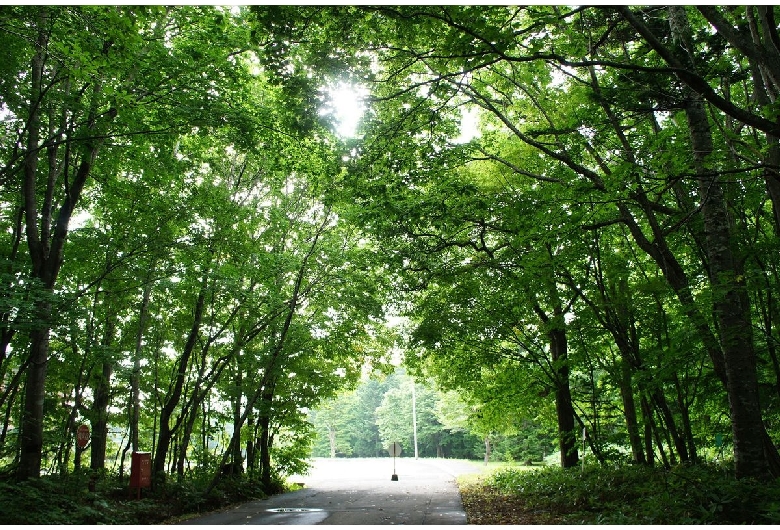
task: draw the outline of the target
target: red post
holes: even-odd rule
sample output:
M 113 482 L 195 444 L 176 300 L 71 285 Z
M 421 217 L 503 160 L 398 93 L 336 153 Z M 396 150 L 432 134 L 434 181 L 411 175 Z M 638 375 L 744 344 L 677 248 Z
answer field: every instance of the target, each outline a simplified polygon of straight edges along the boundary
M 147 488 L 151 487 L 151 453 L 147 452 L 133 452 L 131 458 L 130 489 L 136 489 L 137 497 L 139 500 L 141 488 Z

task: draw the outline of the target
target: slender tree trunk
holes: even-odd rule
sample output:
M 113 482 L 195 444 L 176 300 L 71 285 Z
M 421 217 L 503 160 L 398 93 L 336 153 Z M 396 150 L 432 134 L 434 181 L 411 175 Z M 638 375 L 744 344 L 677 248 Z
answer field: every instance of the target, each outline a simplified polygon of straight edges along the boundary
M 92 470 L 97 471 L 105 468 L 108 432 L 108 409 L 110 402 L 110 380 L 113 373 L 113 362 L 107 361 L 102 364 L 102 369 L 95 392 L 92 417 L 94 418 L 91 431 L 91 461 L 90 466 Z
M 763 333 L 766 339 L 766 349 L 772 364 L 775 382 L 774 386 L 775 398 L 780 398 L 780 359 L 778 359 L 777 351 L 773 334 L 774 322 L 776 310 L 775 311 L 774 297 L 772 293 L 772 287 L 766 279 L 764 279 L 765 283 L 764 292 L 761 288 L 756 290 L 756 298 L 763 325 Z M 761 270 L 766 274 L 768 273 L 767 268 L 760 262 Z M 766 294 L 766 298 L 764 300 L 764 294 Z
M 620 361 L 621 378 L 620 381 L 620 391 L 627 431 L 632 452 L 632 458 L 634 463 L 641 464 L 646 464 L 645 455 L 642 446 L 642 442 L 639 430 L 632 378 L 632 370 L 630 361 L 624 357 Z
M 328 435 L 330 447 L 330 458 L 336 458 L 336 430 L 330 425 L 328 425 Z
M 256 436 L 255 421 L 253 416 L 247 418 L 247 422 L 248 430 L 253 434 L 248 437 L 246 448 L 246 468 L 248 472 L 254 472 L 257 468 L 256 463 L 256 459 L 258 456 L 257 451 L 257 447 L 255 443 Z
M 767 193 L 771 203 L 775 222 L 774 227 L 776 235 L 780 236 L 780 139 L 776 136 L 766 133 L 766 146 L 764 150 L 764 177 Z M 770 97 L 770 93 L 777 94 L 778 88 L 777 84 L 778 80 L 764 65 L 760 65 L 753 59 L 749 59 L 754 90 L 753 94 L 759 107 L 764 108 L 775 103 L 776 96 Z M 760 26 L 769 21 L 765 17 L 761 17 L 761 22 L 757 21 L 753 15 L 753 7 L 748 7 L 746 11 L 754 44 L 760 47 L 761 43 Z M 777 27 L 764 27 L 765 30 L 776 33 Z M 767 7 L 756 7 L 760 10 Z M 766 40 L 771 42 L 771 37 Z M 779 51 L 775 48 L 775 52 Z
M 64 441 L 58 455 L 60 474 L 65 477 L 68 474 L 67 463 L 69 461 L 71 448 L 75 445 L 74 458 L 74 469 L 78 470 L 81 464 L 80 460 L 82 449 L 75 442 L 77 430 L 76 420 L 79 410 L 83 407 L 84 378 L 89 376 L 85 374 L 86 355 L 81 355 L 82 359 L 79 366 L 78 372 L 79 376 L 74 388 L 74 400 L 70 410 L 64 431 Z M 73 346 L 74 354 L 77 355 L 78 347 Z
M 260 476 L 260 480 L 265 492 L 269 494 L 272 493 L 272 479 L 271 458 L 270 454 L 272 443 L 271 424 L 273 393 L 272 388 L 263 393 L 259 406 L 260 412 L 258 421 L 260 428 L 260 467 L 261 471 Z
M 655 420 L 652 405 L 649 400 L 645 400 L 644 405 L 646 408 L 645 413 L 646 419 L 651 427 L 652 437 L 653 437 L 664 467 L 668 469 L 671 467 L 665 451 L 661 429 Z M 674 458 L 674 452 L 670 455 Z
M 549 343 L 555 399 L 561 465 L 565 468 L 574 467 L 579 464 L 577 434 L 575 424 L 575 413 L 570 390 L 567 334 L 566 333 L 565 312 L 558 291 L 552 260 L 553 252 L 548 246 L 547 250 L 550 258 L 549 276 L 545 278 L 547 285 L 547 297 L 552 309 L 552 315 L 548 315 L 536 300 L 532 300 L 531 304 L 533 309 L 545 327 Z
M 135 343 L 133 355 L 133 369 L 130 379 L 131 394 L 130 433 L 130 443 L 132 451 L 136 452 L 140 451 L 139 430 L 141 404 L 140 395 L 140 380 L 143 339 L 146 329 L 146 323 L 148 319 L 150 298 L 153 285 L 152 279 L 153 273 L 156 267 L 156 261 L 152 260 L 144 288 L 139 313 L 139 321 L 138 328 L 136 332 Z
M 173 415 L 180 402 L 184 386 L 186 372 L 199 335 L 204 309 L 208 275 L 204 274 L 199 294 L 194 310 L 194 319 L 184 349 L 176 363 L 177 367 L 174 380 L 166 401 L 160 413 L 159 432 L 153 463 L 153 475 L 164 472 L 169 449 L 177 427 L 170 425 Z
M 644 427 L 644 445 L 647 461 L 647 465 L 652 467 L 655 463 L 655 455 L 653 447 L 653 432 L 654 428 L 651 408 L 647 400 L 643 394 L 640 398 L 640 407 L 642 411 Z
M 690 413 L 688 405 L 685 400 L 682 385 L 679 380 L 679 377 L 675 373 L 674 378 L 675 386 L 677 394 L 677 403 L 680 411 L 680 415 L 684 439 L 688 449 L 688 453 L 690 462 L 696 464 L 698 461 L 697 450 L 691 426 Z
M 244 392 L 243 388 L 244 376 L 239 362 L 235 373 L 234 384 L 233 417 L 232 421 L 234 433 L 240 433 L 242 426 L 242 404 Z M 229 457 L 232 465 L 237 465 L 241 461 L 240 444 L 237 443 L 233 445 L 233 449 Z M 253 418 L 253 414 L 250 409 L 246 418 Z M 261 470 L 262 473 L 262 465 Z
M 105 468 L 106 453 L 107 449 L 108 424 L 111 384 L 111 377 L 113 373 L 114 363 L 112 359 L 107 359 L 103 362 L 101 372 L 95 390 L 92 412 L 93 423 L 91 431 L 91 469 L 97 471 Z M 115 321 L 112 314 L 107 313 L 102 344 L 107 349 L 112 346 L 115 335 Z
M 675 447 L 677 454 L 682 462 L 689 462 L 689 457 L 685 441 L 679 433 L 674 416 L 667 402 L 666 397 L 660 389 L 657 388 L 652 391 L 652 399 L 655 404 L 656 408 L 660 413 L 666 426 L 665 430 L 669 439 L 671 445 Z
M 177 463 L 177 474 L 180 479 L 184 478 L 185 464 L 187 460 L 188 450 L 194 429 L 194 425 L 197 418 L 196 409 L 191 409 L 183 424 L 179 446 L 179 455 Z

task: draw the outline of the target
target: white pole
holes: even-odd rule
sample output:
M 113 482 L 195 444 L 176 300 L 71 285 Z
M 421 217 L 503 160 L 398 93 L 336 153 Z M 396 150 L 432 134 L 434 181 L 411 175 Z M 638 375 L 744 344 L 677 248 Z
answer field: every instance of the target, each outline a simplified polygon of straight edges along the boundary
M 418 452 L 417 429 L 416 404 L 415 382 L 412 380 L 412 395 L 413 417 L 413 425 L 414 443 L 414 447 L 415 459 L 418 459 Z

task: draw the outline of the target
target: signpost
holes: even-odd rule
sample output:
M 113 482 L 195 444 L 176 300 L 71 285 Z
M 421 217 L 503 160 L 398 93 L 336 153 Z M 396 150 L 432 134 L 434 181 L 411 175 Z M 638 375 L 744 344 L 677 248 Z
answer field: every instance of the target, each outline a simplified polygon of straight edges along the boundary
M 88 425 L 83 424 L 78 427 L 76 439 L 78 447 L 81 449 L 84 449 L 88 443 L 90 439 L 90 430 Z
M 397 442 L 394 442 L 388 446 L 388 451 L 391 456 L 393 456 L 393 473 L 390 481 L 398 481 L 398 475 L 396 474 L 395 463 L 395 458 L 401 454 L 402 448 L 401 444 Z

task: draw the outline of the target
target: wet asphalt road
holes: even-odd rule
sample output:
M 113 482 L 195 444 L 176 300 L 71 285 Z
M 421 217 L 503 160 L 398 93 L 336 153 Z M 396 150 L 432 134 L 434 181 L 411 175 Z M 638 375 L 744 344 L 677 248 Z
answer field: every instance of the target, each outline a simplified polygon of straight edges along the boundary
M 303 482 L 306 486 L 301 490 L 247 503 L 233 508 L 180 522 L 181 525 L 227 525 L 240 524 L 263 525 L 313 525 L 324 524 L 347 525 L 370 525 L 393 524 L 420 525 L 467 524 L 455 479 L 459 474 L 479 472 L 479 467 L 465 462 L 442 459 L 419 459 L 398 457 L 370 459 L 315 459 L 313 469 L 307 476 L 290 478 L 291 482 Z M 395 471 L 398 481 L 391 480 Z

